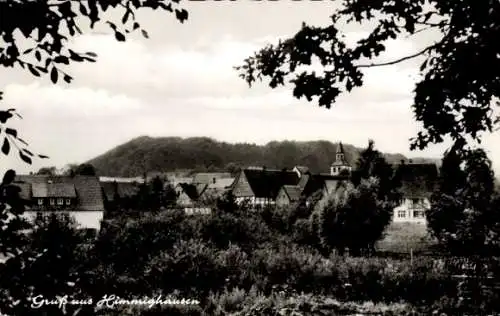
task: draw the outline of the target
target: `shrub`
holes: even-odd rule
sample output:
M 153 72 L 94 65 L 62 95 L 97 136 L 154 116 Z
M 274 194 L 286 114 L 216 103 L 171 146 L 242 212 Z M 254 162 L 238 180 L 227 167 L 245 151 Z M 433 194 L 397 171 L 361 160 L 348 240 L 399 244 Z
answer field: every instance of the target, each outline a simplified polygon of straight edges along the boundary
M 169 293 L 176 290 L 182 295 L 196 298 L 203 297 L 211 290 L 216 290 L 222 288 L 225 283 L 224 269 L 216 259 L 216 250 L 206 245 L 200 240 L 191 239 L 187 241 L 181 240 L 176 243 L 171 250 L 163 251 L 155 256 L 145 267 L 145 278 L 153 289 L 161 289 L 163 293 Z

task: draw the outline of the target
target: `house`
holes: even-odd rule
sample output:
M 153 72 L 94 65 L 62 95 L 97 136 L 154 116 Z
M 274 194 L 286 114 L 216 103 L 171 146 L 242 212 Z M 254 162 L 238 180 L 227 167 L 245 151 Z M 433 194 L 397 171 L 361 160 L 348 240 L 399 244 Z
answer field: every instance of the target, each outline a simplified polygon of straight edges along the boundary
M 105 202 L 111 203 L 116 202 L 121 199 L 130 199 L 136 197 L 139 192 L 141 183 L 124 181 L 126 182 L 113 181 L 111 182 L 104 181 L 100 181 L 100 184 L 103 190 Z
M 200 196 L 202 195 L 204 190 L 206 189 L 207 185 L 203 184 L 198 184 L 198 185 L 190 183 L 179 183 L 174 187 L 177 197 L 177 205 L 184 207 L 191 207 L 197 204 L 199 204 L 200 200 Z
M 343 145 L 339 143 L 336 150 L 336 156 L 329 173 L 312 174 L 307 167 L 301 166 L 296 166 L 291 170 L 273 170 L 264 168 L 249 168 L 242 170 L 235 180 L 231 189 L 233 194 L 236 198 L 236 202 L 247 200 L 253 205 L 257 205 L 278 204 L 284 206 L 296 202 L 301 198 L 307 198 L 320 191 L 322 196 L 328 195 L 337 190 L 340 183 L 348 179 L 352 169 L 345 156 Z
M 276 198 L 282 186 L 287 185 L 298 185 L 300 180 L 299 176 L 296 172 L 288 170 L 280 170 L 254 167 L 242 170 L 235 179 L 233 184 L 231 190 L 236 199 L 236 202 L 248 201 L 252 205 L 274 205 L 276 202 Z
M 236 178 L 217 178 L 214 183 L 209 183 L 203 191 L 200 196 L 200 199 L 204 200 L 208 200 L 210 201 L 216 198 L 223 196 L 223 194 L 230 190 L 231 187 L 235 179 Z
M 281 207 L 289 205 L 295 203 L 299 202 L 302 194 L 302 190 L 300 186 L 298 185 L 283 185 L 278 193 L 277 197 L 276 198 L 276 205 Z
M 425 213 L 430 207 L 430 197 L 434 189 L 438 176 L 438 169 L 436 165 L 432 163 L 421 163 L 417 164 L 410 161 L 410 163 L 403 162 L 395 167 L 395 177 L 401 182 L 401 189 L 403 196 L 401 202 L 394 210 L 393 222 L 403 222 L 426 223 Z
M 72 215 L 81 228 L 95 230 L 99 230 L 104 213 L 104 198 L 101 186 L 97 177 L 93 176 L 82 176 L 78 175 L 73 177 L 69 176 L 29 175 L 17 175 L 12 185 L 18 186 L 21 190 L 20 195 L 27 205 L 25 215 L 29 218 L 34 219 L 38 213 L 66 213 Z

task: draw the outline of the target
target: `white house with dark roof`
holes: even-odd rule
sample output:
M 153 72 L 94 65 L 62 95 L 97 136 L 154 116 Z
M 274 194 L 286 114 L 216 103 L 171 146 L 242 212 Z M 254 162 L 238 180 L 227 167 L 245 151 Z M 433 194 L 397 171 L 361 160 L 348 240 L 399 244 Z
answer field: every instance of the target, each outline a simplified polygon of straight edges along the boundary
M 27 206 L 25 213 L 29 218 L 34 218 L 39 213 L 67 213 L 71 215 L 82 229 L 92 229 L 99 230 L 104 214 L 104 202 L 103 191 L 97 176 L 59 176 L 37 175 L 17 175 L 13 184 L 21 189 L 20 196 L 26 202 Z
M 401 163 L 395 167 L 395 177 L 399 177 L 402 187 L 401 187 L 403 196 L 398 206 L 394 209 L 393 216 L 393 222 L 405 222 L 426 224 L 426 211 L 431 208 L 430 197 L 433 191 L 438 175 L 438 169 L 436 165 L 432 163 L 412 163 L 410 160 L 410 163 Z

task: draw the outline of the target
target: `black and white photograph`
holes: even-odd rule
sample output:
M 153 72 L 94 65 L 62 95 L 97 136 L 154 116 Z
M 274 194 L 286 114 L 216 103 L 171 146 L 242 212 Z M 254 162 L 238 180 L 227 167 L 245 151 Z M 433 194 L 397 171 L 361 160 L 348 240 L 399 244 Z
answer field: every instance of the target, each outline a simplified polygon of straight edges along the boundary
M 500 316 L 500 45 L 500 1 L 491 0 L 0 0 L 0 316 L 160 316 L 164 315 L 225 316 Z

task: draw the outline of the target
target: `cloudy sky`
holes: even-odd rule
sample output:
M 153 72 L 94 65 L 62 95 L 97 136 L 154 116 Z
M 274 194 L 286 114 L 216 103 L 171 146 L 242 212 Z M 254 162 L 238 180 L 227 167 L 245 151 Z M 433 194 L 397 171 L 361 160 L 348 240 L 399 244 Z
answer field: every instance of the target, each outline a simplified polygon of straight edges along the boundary
M 184 3 L 191 15 L 186 23 L 180 24 L 171 15 L 161 12 L 144 12 L 139 16 L 150 37 L 146 40 L 138 35 L 130 38 L 124 43 L 116 42 L 112 33 L 105 29 L 97 30 L 75 39 L 71 44 L 75 49 L 97 52 L 98 63 L 71 65 L 67 71 L 76 77 L 72 84 L 59 83 L 53 86 L 48 79 L 35 78 L 19 69 L 2 69 L 0 76 L 0 87 L 5 93 L 5 106 L 17 108 L 25 119 L 14 122 L 23 138 L 31 144 L 31 150 L 51 156 L 49 160 L 37 161 L 29 168 L 15 155 L 3 158 L 2 168 L 12 168 L 24 172 L 46 165 L 63 166 L 68 163 L 83 162 L 135 137 L 143 135 L 156 136 L 207 136 L 230 142 L 249 142 L 263 144 L 272 140 L 319 140 L 341 141 L 359 146 L 365 146 L 369 138 L 374 139 L 378 148 L 386 152 L 398 152 L 411 156 L 440 157 L 445 146 L 434 146 L 423 152 L 409 152 L 409 139 L 418 132 L 410 108 L 414 84 L 417 77 L 418 61 L 409 61 L 397 66 L 372 68 L 366 71 L 365 86 L 339 99 L 338 103 L 330 110 L 319 108 L 316 104 L 294 99 L 288 88 L 273 90 L 262 84 L 249 88 L 232 67 L 264 45 L 296 33 L 303 21 L 317 25 L 325 25 L 333 8 L 331 1 L 274 2 L 227 1 L 223 2 L 190 2 Z M 405 38 L 388 43 L 388 51 L 380 60 L 389 60 L 413 53 L 434 39 L 436 35 L 422 32 L 417 38 Z M 492 145 L 499 142 L 500 136 L 487 137 L 485 145 L 493 159 L 496 169 L 500 171 L 500 150 Z M 359 39 L 367 29 L 359 27 L 345 29 L 349 40 Z

